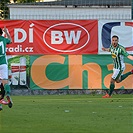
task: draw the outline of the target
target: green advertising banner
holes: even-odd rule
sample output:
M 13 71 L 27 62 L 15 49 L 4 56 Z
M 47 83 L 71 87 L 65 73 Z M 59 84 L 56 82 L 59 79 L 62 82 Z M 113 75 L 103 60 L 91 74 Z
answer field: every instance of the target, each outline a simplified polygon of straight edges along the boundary
M 35 56 L 30 56 L 30 66 L 31 64 L 30 73 L 30 88 L 33 89 L 107 89 L 109 88 L 110 80 L 112 75 L 113 69 L 112 59 L 110 55 L 47 55 L 37 56 L 33 55 Z M 133 76 L 131 75 L 126 79 L 122 82 L 116 84 L 116 89 L 133 89 L 133 81 L 132 83 Z M 124 72 L 125 73 L 131 70 L 132 68 L 131 60 L 125 59 L 126 64 L 126 68 Z

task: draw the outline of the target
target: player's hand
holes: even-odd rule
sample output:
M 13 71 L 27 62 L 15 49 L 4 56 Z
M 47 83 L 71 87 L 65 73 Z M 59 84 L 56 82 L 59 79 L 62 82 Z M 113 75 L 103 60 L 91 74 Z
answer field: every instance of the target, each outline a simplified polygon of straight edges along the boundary
M 110 52 L 110 49 L 108 48 L 104 48 L 103 46 L 102 50 L 105 51 Z
M 9 32 L 8 31 L 6 27 L 5 25 L 3 31 L 4 31 L 8 39 L 10 39 L 10 43 L 12 43 L 12 39 Z
M 102 50 L 105 51 L 106 51 L 106 48 L 103 47 Z
M 8 33 L 6 26 L 5 25 L 3 31 L 6 33 Z

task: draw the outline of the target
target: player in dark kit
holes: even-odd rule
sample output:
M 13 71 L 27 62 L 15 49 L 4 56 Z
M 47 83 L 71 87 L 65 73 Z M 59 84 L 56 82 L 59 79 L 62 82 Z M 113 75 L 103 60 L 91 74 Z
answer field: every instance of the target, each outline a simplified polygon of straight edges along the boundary
M 11 89 L 10 91 L 10 87 L 8 83 L 8 66 L 6 54 L 6 45 L 12 43 L 12 39 L 11 39 L 10 35 L 7 30 L 5 26 L 2 32 L 2 30 L 0 27 L 0 110 L 2 110 L 2 104 L 10 106 L 8 107 L 11 108 L 13 103 L 12 102 L 10 95 Z M 7 38 L 2 36 L 3 32 L 4 31 L 7 37 Z M 7 101 L 4 100 L 4 95 L 6 95 Z

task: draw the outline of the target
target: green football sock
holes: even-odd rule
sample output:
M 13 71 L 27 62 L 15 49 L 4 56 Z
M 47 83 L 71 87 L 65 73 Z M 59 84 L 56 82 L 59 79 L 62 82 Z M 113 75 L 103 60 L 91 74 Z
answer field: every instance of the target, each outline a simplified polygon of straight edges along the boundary
M 110 97 L 112 93 L 114 90 L 115 86 L 116 85 L 111 83 L 110 86 L 110 90 L 109 95 Z
M 5 95 L 5 92 L 3 84 L 1 82 L 0 89 L 0 99 L 3 99 Z
M 2 108 L 2 104 L 0 104 L 0 108 Z
M 11 90 L 9 85 L 7 84 L 5 84 L 4 87 L 5 91 L 7 96 L 11 96 L 10 95 Z
M 121 76 L 121 81 L 122 81 L 130 75 L 133 74 L 131 72 L 127 72 L 127 73 Z

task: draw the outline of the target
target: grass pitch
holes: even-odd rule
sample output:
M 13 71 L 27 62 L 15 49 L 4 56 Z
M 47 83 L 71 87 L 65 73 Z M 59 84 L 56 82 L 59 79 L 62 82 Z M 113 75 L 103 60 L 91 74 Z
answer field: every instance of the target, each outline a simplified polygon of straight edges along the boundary
M 53 95 L 39 96 L 41 95 L 33 96 L 12 96 L 13 102 L 14 100 L 14 105 L 11 109 L 6 106 L 3 106 L 3 111 L 0 112 L 0 133 L 133 133 L 133 99 L 132 95 L 128 95 L 122 94 L 124 95 L 114 95 L 113 98 L 103 99 L 101 95 L 94 95 L 96 96 L 88 95 Z

